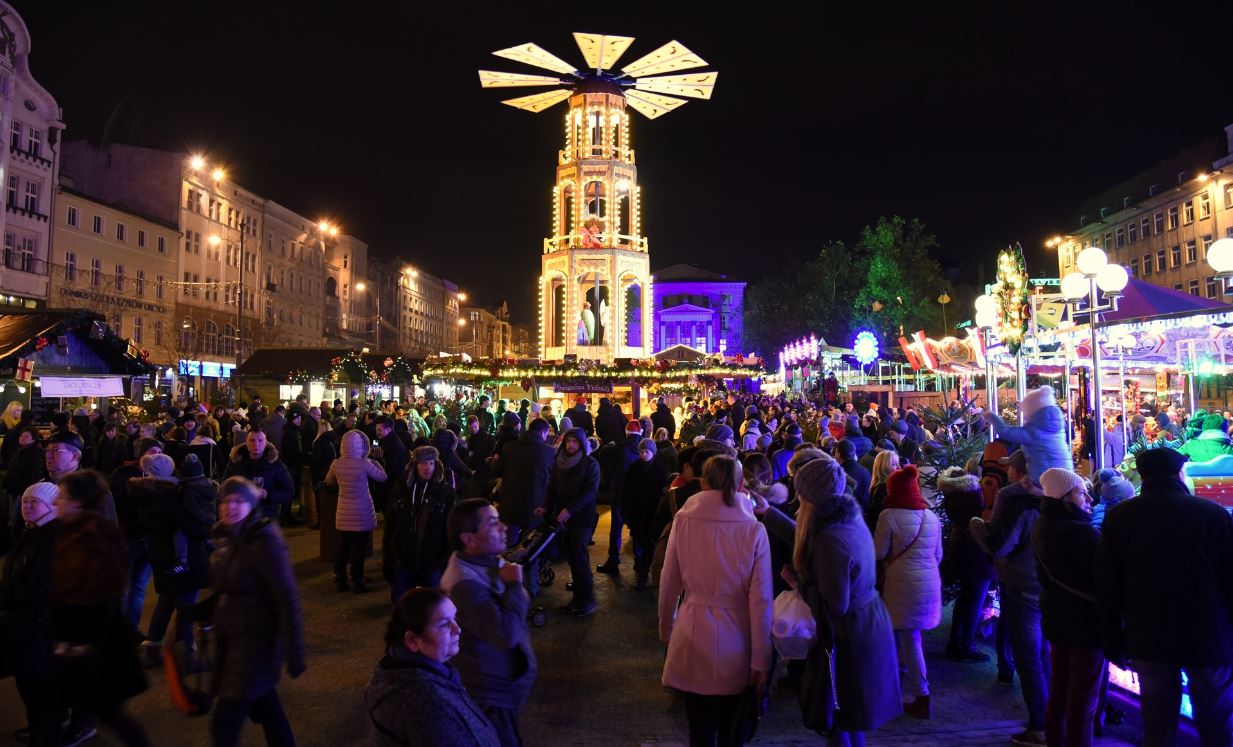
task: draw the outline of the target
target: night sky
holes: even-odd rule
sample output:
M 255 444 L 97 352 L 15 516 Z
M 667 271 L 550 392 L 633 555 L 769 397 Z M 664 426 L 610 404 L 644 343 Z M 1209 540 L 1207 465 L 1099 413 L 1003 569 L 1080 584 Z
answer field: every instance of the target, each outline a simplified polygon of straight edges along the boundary
M 938 236 L 943 262 L 961 265 L 962 279 L 977 281 L 978 260 L 991 272 L 996 249 L 1016 240 L 1024 244 L 1033 276 L 1057 272 L 1042 241 L 1065 228 L 1082 200 L 1233 123 L 1227 12 L 1207 3 L 1202 14 L 1163 4 L 1160 10 L 1103 12 L 1037 4 L 1020 16 L 983 11 L 942 16 L 921 5 L 905 13 L 874 3 L 866 16 L 843 17 L 825 5 L 819 16 L 768 10 L 770 3 L 742 4 L 739 15 L 699 3 L 638 15 L 569 17 L 556 2 L 550 12 L 509 10 L 521 5 L 435 4 L 460 10 L 424 10 L 425 4 L 340 3 L 318 9 L 305 3 L 38 2 L 15 2 L 33 34 L 31 69 L 62 105 L 70 139 L 100 137 L 110 119 L 113 141 L 206 152 L 243 185 L 309 216 L 331 216 L 383 257 L 397 256 L 454 281 L 485 304 L 508 299 L 517 322 L 534 316 L 533 286 L 547 224 L 564 104 L 534 115 L 498 103 L 539 89 L 482 90 L 476 69 L 545 73 L 492 55 L 490 51 L 531 41 L 581 66 L 572 31 L 636 36 L 625 63 L 675 38 L 700 55 L 720 74 L 712 101 L 694 101 L 651 123 L 635 113 L 632 127 L 653 269 L 685 261 L 750 281 L 831 239 L 849 239 L 881 214 L 920 218 Z

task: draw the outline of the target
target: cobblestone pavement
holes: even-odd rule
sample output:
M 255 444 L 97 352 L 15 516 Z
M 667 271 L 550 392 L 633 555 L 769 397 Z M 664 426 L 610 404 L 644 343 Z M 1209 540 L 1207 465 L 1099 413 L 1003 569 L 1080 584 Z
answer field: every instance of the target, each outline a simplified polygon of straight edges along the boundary
M 550 611 L 547 625 L 533 632 L 541 672 L 523 716 L 523 734 L 527 745 L 684 745 L 687 741 L 684 708 L 659 685 L 664 649 L 658 641 L 654 591 L 634 591 L 631 559 L 624 557 L 619 580 L 596 576 L 600 613 L 581 621 L 557 614 L 555 608 L 567 600 L 568 566 L 558 564 L 556 584 L 545 588 L 538 602 Z M 308 673 L 296 680 L 284 679 L 279 690 L 300 745 L 335 747 L 366 744 L 366 722 L 361 694 L 381 653 L 381 636 L 389 612 L 388 591 L 373 560 L 367 572 L 374 580 L 374 591 L 363 596 L 335 592 L 329 567 L 317 559 L 318 533 L 295 527 L 287 532 L 304 605 L 309 650 Z M 1023 706 L 1017 689 L 996 686 L 994 665 L 961 665 L 942 659 L 948 622 L 925 637 L 935 718 L 928 722 L 902 717 L 869 736 L 871 745 L 1007 745 L 1009 736 L 1023 729 Z M 154 745 L 208 745 L 208 718 L 188 718 L 173 710 L 161 671 L 153 671 L 148 691 L 129 702 L 128 710 L 146 726 Z M 776 695 L 754 743 L 770 745 L 814 745 L 822 740 L 801 727 L 794 698 Z M 0 744 L 10 743 L 12 731 L 25 721 L 12 679 L 0 681 Z M 600 563 L 606 553 L 607 515 L 597 532 L 591 560 Z M 1134 744 L 1135 729 L 1121 726 L 1116 736 L 1098 742 L 1107 745 Z M 246 726 L 244 745 L 263 744 L 259 726 Z M 97 744 L 115 744 L 104 734 Z

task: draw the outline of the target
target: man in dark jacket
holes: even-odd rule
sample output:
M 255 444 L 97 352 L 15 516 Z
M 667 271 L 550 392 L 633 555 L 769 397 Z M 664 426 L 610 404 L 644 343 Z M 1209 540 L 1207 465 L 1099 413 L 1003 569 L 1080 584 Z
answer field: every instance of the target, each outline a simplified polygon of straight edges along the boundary
M 102 436 L 97 443 L 94 468 L 108 476 L 126 460 L 127 446 L 127 438 L 118 432 L 118 425 L 113 421 L 109 421 L 103 426 Z
M 129 495 L 129 480 L 143 477 L 144 473 L 139 462 L 146 454 L 162 454 L 161 443 L 153 439 L 141 439 L 137 442 L 135 459 L 124 463 L 110 475 L 110 487 L 116 507 L 118 520 L 128 547 L 129 583 L 123 603 L 124 611 L 134 631 L 138 630 L 143 612 L 146 591 L 152 572 L 149 556 L 149 528 L 140 516 L 140 507 Z
M 793 422 L 784 427 L 784 445 L 770 456 L 772 467 L 772 476 L 774 480 L 780 480 L 787 476 L 787 465 L 795 451 L 796 447 L 802 443 L 802 433 L 800 427 Z
M 494 415 L 489 408 L 490 406 L 490 399 L 488 395 L 481 395 L 478 399 L 477 406 L 472 414 L 476 417 L 482 430 L 489 434 L 495 434 L 496 426 L 496 420 Z
M 859 464 L 855 457 L 855 446 L 851 441 L 843 440 L 836 444 L 836 460 L 839 461 L 847 476 L 855 482 L 852 493 L 863 511 L 868 509 L 869 501 L 869 488 L 871 480 L 871 473 Z
M 521 744 L 518 729 L 519 712 L 536 677 L 537 663 L 531 644 L 528 622 L 529 598 L 523 586 L 523 568 L 518 564 L 500 562 L 505 548 L 505 532 L 494 507 L 484 499 L 474 498 L 458 503 L 448 517 L 448 532 L 455 548 L 441 580 L 441 587 L 457 607 L 457 622 L 461 629 L 458 654 L 454 662 L 469 693 L 495 727 L 503 747 Z
M 569 418 L 574 427 L 581 428 L 586 436 L 590 436 L 595 435 L 595 424 L 591 413 L 586 409 L 587 401 L 586 397 L 580 396 L 577 400 L 575 407 L 564 415 Z
M 617 406 L 613 405 L 609 399 L 605 397 L 600 399 L 600 404 L 595 420 L 595 430 L 601 446 L 611 443 L 620 443 L 624 438 L 627 419 Z
M 869 452 L 873 450 L 873 441 L 866 437 L 861 428 L 860 422 L 860 418 L 854 415 L 849 415 L 845 424 L 845 434 L 843 440 L 851 441 L 855 448 L 856 457 L 858 461 L 862 458 Z
M 668 433 L 669 440 L 675 439 L 676 435 L 676 426 L 675 419 L 662 397 L 657 400 L 656 410 L 651 416 L 654 429 L 664 428 Z
M 1024 451 L 1020 449 L 1002 461 L 1007 468 L 1008 484 L 998 492 L 988 525 L 978 515 L 970 519 L 969 530 L 973 540 L 995 560 L 1001 587 L 1002 613 L 1004 617 L 1029 716 L 1028 727 L 1029 737 L 1040 735 L 1043 744 L 1044 722 L 1050 672 L 1049 650 L 1041 631 L 1040 595 L 1041 587 L 1037 577 L 1036 564 L 1030 541 L 1032 528 L 1040 512 L 1041 491 L 1029 479 Z M 1010 685 L 1012 674 L 999 672 L 999 681 Z
M 1105 629 L 1105 645 L 1115 663 L 1128 658 L 1139 677 L 1145 744 L 1172 744 L 1176 740 L 1181 671 L 1185 670 L 1200 740 L 1205 744 L 1230 744 L 1233 738 L 1233 520 L 1221 505 L 1193 497 L 1183 481 L 1182 466 L 1186 458 L 1169 447 L 1143 450 L 1135 460 L 1143 484 L 1140 497 L 1124 501 L 1109 511 L 1103 524 L 1098 563 L 1098 597 Z
M 387 480 L 374 486 L 373 496 L 376 510 L 384 512 L 395 486 L 405 478 L 409 456 L 409 452 L 402 440 L 394 429 L 394 422 L 388 415 L 381 415 L 375 419 L 375 431 Z
M 303 467 L 303 454 L 309 448 L 302 440 L 302 423 L 305 416 L 298 411 L 293 409 L 289 414 L 283 429 L 283 436 L 279 451 L 280 458 L 288 469 L 293 481 L 293 496 L 297 498 L 301 496 L 301 491 Z M 294 520 L 291 514 L 291 503 L 282 509 L 284 526 L 291 524 Z
M 516 440 L 505 445 L 494 474 L 501 478 L 499 513 L 502 522 L 507 528 L 507 548 L 517 543 L 522 533 L 536 523 L 535 510 L 545 505 L 547 485 L 556 451 L 546 443 L 549 426 L 547 422 L 541 419 L 531 420 L 528 430 Z M 528 573 L 528 578 L 533 577 L 534 573 Z
M 595 571 L 618 577 L 620 553 L 625 522 L 622 503 L 625 478 L 629 469 L 639 458 L 639 443 L 642 439 L 641 427 L 637 421 L 631 420 L 626 427 L 621 440 L 605 444 L 596 455 L 603 471 L 607 478 L 611 506 L 610 517 L 611 522 L 608 555 L 606 562 L 597 566 Z
M 495 449 L 495 437 L 485 429 L 482 423 L 476 415 L 468 416 L 466 441 L 467 453 L 466 465 L 471 472 L 471 477 L 467 484 L 464 494 L 467 497 L 487 497 L 490 489 L 490 467 L 489 460 Z
M 285 416 L 286 408 L 281 404 L 276 406 L 273 413 L 261 421 L 259 428 L 267 437 L 267 442 L 276 446 L 281 446 L 283 439 L 283 435 L 286 422 Z
M 642 439 L 638 445 L 638 459 L 629 467 L 624 480 L 621 500 L 629 526 L 634 552 L 634 568 L 636 576 L 636 590 L 646 589 L 655 543 L 655 515 L 668 482 L 667 474 L 662 465 L 656 462 L 657 443 L 650 439 Z
M 571 569 L 573 585 L 573 599 L 561 608 L 562 612 L 582 618 L 594 613 L 598 607 L 593 595 L 593 575 L 589 564 L 588 545 L 593 533 L 600 474 L 599 463 L 589 455 L 589 447 L 586 435 L 580 427 L 569 430 L 556 454 L 553 470 L 548 483 L 548 500 L 544 513 L 566 528 L 562 545 Z
M 282 505 L 289 505 L 294 495 L 294 488 L 291 476 L 287 468 L 278 458 L 278 449 L 268 441 L 264 431 L 257 430 L 248 432 L 245 442 L 233 449 L 223 477 L 241 476 L 253 481 L 265 494 L 258 506 L 263 516 L 277 521 Z

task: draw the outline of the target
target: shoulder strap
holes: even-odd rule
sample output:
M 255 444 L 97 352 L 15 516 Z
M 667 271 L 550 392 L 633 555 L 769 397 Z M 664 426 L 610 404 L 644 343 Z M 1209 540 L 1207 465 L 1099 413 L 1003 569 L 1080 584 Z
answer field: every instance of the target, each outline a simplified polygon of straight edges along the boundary
M 1042 559 L 1033 538 L 1030 540 L 1031 544 L 1031 548 L 1039 566 L 1045 573 L 1052 582 L 1062 589 L 1083 600 L 1094 603 L 1098 603 L 1095 595 L 1080 591 L 1068 585 L 1056 578 Z
M 901 551 L 885 561 L 885 567 L 888 567 L 908 552 L 912 548 L 923 532 L 923 527 L 927 520 L 923 512 L 929 509 L 923 509 L 919 526 L 917 532 L 913 538 Z

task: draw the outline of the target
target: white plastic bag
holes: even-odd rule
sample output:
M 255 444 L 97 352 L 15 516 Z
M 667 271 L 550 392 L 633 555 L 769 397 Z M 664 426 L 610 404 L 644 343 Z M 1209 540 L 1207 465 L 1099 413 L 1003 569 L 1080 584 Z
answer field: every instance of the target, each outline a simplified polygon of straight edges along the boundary
M 810 608 L 797 591 L 789 589 L 779 594 L 773 602 L 773 614 L 771 630 L 773 643 L 780 656 L 788 660 L 806 658 L 816 639 L 816 622 Z

